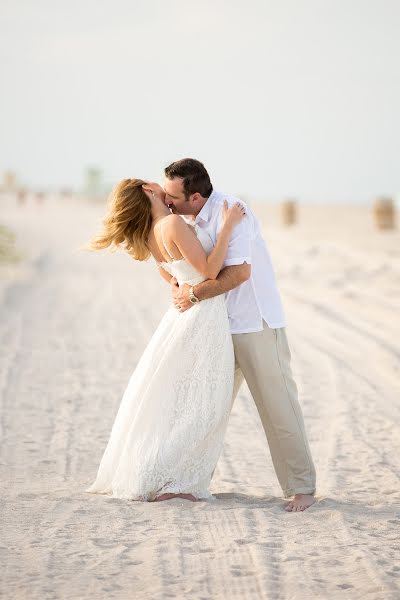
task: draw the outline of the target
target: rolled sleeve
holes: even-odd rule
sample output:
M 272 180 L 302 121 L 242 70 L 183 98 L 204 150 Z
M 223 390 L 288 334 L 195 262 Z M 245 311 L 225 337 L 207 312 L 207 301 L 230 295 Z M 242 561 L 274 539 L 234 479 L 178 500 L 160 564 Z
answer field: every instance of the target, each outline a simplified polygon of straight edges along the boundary
M 245 263 L 251 264 L 252 261 L 251 256 L 251 241 L 252 237 L 251 230 L 250 216 L 248 214 L 234 229 L 228 246 L 228 250 L 224 261 L 223 266 L 239 265 Z
M 244 263 L 251 264 L 251 257 L 236 257 L 238 258 L 227 259 L 224 261 L 223 266 L 227 266 L 240 265 Z

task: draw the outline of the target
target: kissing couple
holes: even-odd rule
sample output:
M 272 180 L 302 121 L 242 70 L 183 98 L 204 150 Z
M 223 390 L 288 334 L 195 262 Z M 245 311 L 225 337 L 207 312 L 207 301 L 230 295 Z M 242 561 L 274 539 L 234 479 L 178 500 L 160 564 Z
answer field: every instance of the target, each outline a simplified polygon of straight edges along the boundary
M 171 286 L 173 302 L 156 329 L 131 376 L 123 396 L 94 482 L 85 492 L 139 501 L 160 501 L 178 497 L 193 501 L 216 499 L 208 490 L 221 451 L 233 403 L 244 378 L 256 404 L 269 446 L 274 467 L 285 498 L 294 497 L 284 508 L 288 511 L 303 511 L 315 502 L 316 473 L 307 438 L 296 386 L 290 367 L 291 356 L 286 335 L 286 322 L 270 256 L 256 216 L 244 202 L 214 189 L 205 166 L 198 160 L 186 158 L 166 166 L 164 187 L 138 179 L 123 179 L 113 190 L 102 234 L 91 239 L 86 249 L 99 250 L 112 246 L 124 248 L 135 260 L 145 261 L 152 255 L 161 275 Z

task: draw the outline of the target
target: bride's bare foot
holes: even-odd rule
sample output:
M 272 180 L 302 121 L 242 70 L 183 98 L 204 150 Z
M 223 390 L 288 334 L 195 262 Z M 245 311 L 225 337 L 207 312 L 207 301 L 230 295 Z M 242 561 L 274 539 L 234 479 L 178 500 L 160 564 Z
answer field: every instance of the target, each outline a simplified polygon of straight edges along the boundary
M 197 499 L 194 495 L 190 494 L 186 494 L 185 493 L 181 494 L 178 494 L 178 496 L 191 501 L 196 502 L 197 500 Z
M 287 506 L 286 504 L 285 510 L 289 512 L 298 512 L 303 511 L 312 505 L 316 501 L 313 495 L 305 494 L 296 494 L 291 502 Z
M 160 501 L 167 500 L 178 497 L 190 500 L 195 502 L 198 500 L 192 494 L 178 493 L 179 494 L 170 493 L 166 493 L 156 497 L 154 501 Z

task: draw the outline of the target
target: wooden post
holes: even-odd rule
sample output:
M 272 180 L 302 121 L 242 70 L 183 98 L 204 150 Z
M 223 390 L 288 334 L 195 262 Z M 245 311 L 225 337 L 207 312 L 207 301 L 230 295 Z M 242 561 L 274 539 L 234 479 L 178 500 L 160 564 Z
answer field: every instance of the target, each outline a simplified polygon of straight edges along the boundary
M 35 196 L 36 200 L 36 203 L 39 205 L 43 203 L 45 196 L 44 192 L 37 192 Z
M 26 191 L 23 189 L 19 189 L 16 194 L 17 204 L 20 206 L 24 205 L 26 202 Z
M 295 200 L 291 199 L 287 199 L 281 203 L 281 217 L 283 225 L 292 225 L 296 223 L 297 219 L 297 204 Z
M 67 199 L 71 199 L 73 194 L 73 192 L 71 188 L 65 187 L 60 190 L 60 194 L 61 198 Z
M 373 207 L 373 215 L 375 224 L 378 229 L 393 229 L 395 226 L 395 208 L 393 199 L 389 197 L 380 197 L 375 200 Z

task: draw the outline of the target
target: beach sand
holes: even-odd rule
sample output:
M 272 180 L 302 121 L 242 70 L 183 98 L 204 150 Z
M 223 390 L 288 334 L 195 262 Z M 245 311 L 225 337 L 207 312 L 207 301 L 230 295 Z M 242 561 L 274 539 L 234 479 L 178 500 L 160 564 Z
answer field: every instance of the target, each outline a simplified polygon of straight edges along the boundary
M 4 598 L 37 600 L 99 598 L 163 600 L 167 598 L 300 600 L 309 598 L 390 600 L 400 598 L 400 487 L 399 483 L 400 357 L 400 231 L 375 231 L 368 207 L 300 206 L 298 226 L 281 227 L 276 205 L 253 206 L 262 221 L 288 319 L 287 333 L 292 355 L 292 364 L 317 473 L 317 503 L 303 513 L 288 513 L 271 461 L 267 443 L 253 400 L 244 384 L 234 404 L 224 447 L 210 488 L 217 501 L 193 503 L 179 499 L 157 503 L 140 503 L 87 494 L 83 491 L 94 480 L 123 392 L 139 358 L 170 301 L 168 286 L 159 276 L 153 262 L 138 264 L 123 253 L 83 253 L 77 247 L 98 231 L 105 207 L 67 199 L 17 208 L 10 199 L 2 197 L 0 222 L 17 232 L 17 245 L 27 255 L 18 268 L 1 268 L 0 302 L 1 484 L 1 593 Z

